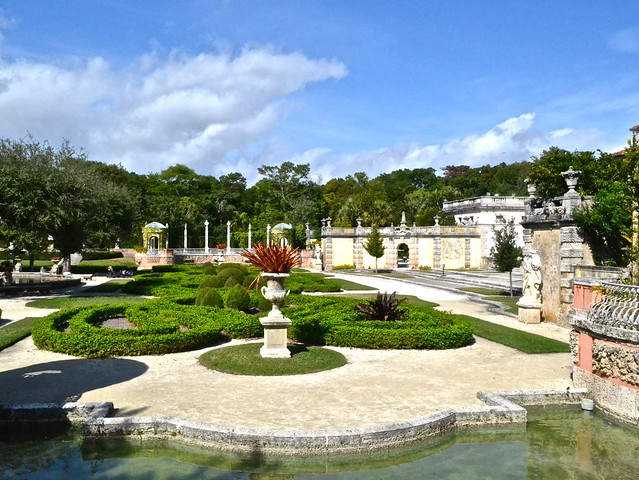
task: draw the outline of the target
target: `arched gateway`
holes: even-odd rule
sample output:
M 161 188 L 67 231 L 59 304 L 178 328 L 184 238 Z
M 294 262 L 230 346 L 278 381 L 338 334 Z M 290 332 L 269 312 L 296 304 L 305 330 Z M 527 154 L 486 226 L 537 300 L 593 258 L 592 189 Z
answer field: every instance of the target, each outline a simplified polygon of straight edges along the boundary
M 435 225 L 426 227 L 414 225 L 410 228 L 407 224 L 404 215 L 398 228 L 394 226 L 378 228 L 379 233 L 382 238 L 385 249 L 384 256 L 378 260 L 378 267 L 386 269 L 396 268 L 400 264 L 409 268 L 436 269 L 444 268 L 461 269 L 479 268 L 481 264 L 481 242 L 479 228 L 470 226 L 458 226 L 454 227 L 440 226 L 437 217 Z M 363 227 L 359 218 L 357 227 L 332 227 L 330 218 L 323 220 L 321 229 L 323 266 L 324 270 L 332 270 L 335 266 L 350 265 L 360 269 L 375 269 L 375 259 L 366 252 L 364 245 L 373 227 Z M 408 252 L 405 265 L 399 255 Z

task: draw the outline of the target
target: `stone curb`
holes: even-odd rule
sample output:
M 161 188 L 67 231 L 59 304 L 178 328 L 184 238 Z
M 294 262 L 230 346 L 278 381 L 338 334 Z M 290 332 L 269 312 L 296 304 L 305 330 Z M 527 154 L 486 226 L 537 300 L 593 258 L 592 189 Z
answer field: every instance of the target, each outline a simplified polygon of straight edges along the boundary
M 186 443 L 201 445 L 229 452 L 253 452 L 257 450 L 263 453 L 286 455 L 298 454 L 311 455 L 315 454 L 364 452 L 410 444 L 424 439 L 459 429 L 491 425 L 524 424 L 527 419 L 527 410 L 521 405 L 562 405 L 577 404 L 589 394 L 587 389 L 568 389 L 564 390 L 547 390 L 480 392 L 476 395 L 488 405 L 484 407 L 456 408 L 444 409 L 424 416 L 390 424 L 339 430 L 282 430 L 256 429 L 218 425 L 172 417 L 108 417 L 113 408 L 113 403 L 79 403 L 0 406 L 0 429 L 6 430 L 21 424 L 64 422 L 79 426 L 85 438 L 108 437 L 125 437 L 129 439 L 174 439 Z

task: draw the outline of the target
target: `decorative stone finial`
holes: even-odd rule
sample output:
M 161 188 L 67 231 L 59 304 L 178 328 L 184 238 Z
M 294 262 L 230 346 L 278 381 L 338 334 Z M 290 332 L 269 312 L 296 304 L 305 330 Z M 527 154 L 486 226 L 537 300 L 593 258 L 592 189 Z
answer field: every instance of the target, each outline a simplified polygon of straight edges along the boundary
M 535 184 L 528 178 L 527 178 L 523 181 L 526 185 L 529 196 L 529 197 L 533 198 L 535 197 L 537 192 L 537 188 Z
M 569 189 L 567 194 L 570 195 L 576 194 L 575 189 L 578 183 L 579 177 L 581 176 L 582 172 L 578 170 L 574 171 L 571 165 L 567 171 L 561 173 Z

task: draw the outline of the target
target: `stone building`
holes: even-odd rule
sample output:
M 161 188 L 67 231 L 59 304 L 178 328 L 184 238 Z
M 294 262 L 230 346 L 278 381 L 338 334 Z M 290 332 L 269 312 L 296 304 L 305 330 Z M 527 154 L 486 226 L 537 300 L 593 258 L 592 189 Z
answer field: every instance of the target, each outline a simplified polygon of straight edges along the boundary
M 391 269 L 399 267 L 431 269 L 439 269 L 443 268 L 458 269 L 480 268 L 481 261 L 479 228 L 472 226 L 458 226 L 454 227 L 440 226 L 436 217 L 436 224 L 432 226 L 407 226 L 404 214 L 400 226 L 378 227 L 385 249 L 384 254 L 377 262 L 377 267 L 383 269 Z M 357 227 L 332 227 L 330 218 L 322 220 L 321 237 L 321 254 L 324 270 L 332 270 L 333 267 L 347 265 L 360 269 L 375 269 L 376 260 L 366 252 L 364 245 L 371 232 L 373 227 L 363 227 L 359 219 Z
M 443 210 L 446 214 L 454 216 L 457 226 L 473 226 L 480 230 L 482 266 L 488 266 L 491 262 L 491 251 L 495 244 L 494 237 L 494 228 L 499 227 L 511 221 L 514 223 L 518 241 L 518 246 L 524 247 L 523 228 L 520 224 L 525 214 L 525 204 L 528 198 L 512 196 L 508 197 L 486 194 L 484 196 L 444 202 Z

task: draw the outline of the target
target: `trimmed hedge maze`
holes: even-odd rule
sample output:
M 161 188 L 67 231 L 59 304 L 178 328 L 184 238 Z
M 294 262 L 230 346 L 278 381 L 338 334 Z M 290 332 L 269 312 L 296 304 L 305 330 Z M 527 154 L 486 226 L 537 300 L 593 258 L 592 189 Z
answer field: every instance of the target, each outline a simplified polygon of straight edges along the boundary
M 62 353 L 90 358 L 121 356 L 154 355 L 193 350 L 213 345 L 229 338 L 245 338 L 261 335 L 262 329 L 258 319 L 246 314 L 231 310 L 220 310 L 203 307 L 184 306 L 173 303 L 158 301 L 154 301 L 138 306 L 101 306 L 69 309 L 58 312 L 37 320 L 32 332 L 34 343 L 40 348 Z M 103 326 L 108 320 L 125 319 L 132 324 L 132 328 L 110 328 Z
M 247 305 L 251 307 L 248 313 L 236 309 L 194 305 L 203 283 L 208 277 L 200 272 L 171 272 L 140 275 L 140 279 L 129 283 L 131 292 L 162 297 L 139 305 L 111 305 L 75 308 L 58 312 L 37 320 L 32 333 L 35 344 L 40 348 L 87 358 L 160 354 L 200 349 L 233 338 L 263 337 L 263 330 L 258 318 L 267 312 L 256 313 L 259 302 L 257 291 L 250 291 Z M 288 337 L 304 344 L 376 349 L 441 349 L 458 348 L 472 343 L 473 326 L 466 318 L 407 303 L 401 305 L 409 309 L 401 322 L 371 321 L 354 308 L 360 300 L 338 297 L 310 296 L 291 293 L 282 311 L 292 322 Z M 304 290 L 303 285 L 311 285 L 314 290 L 333 289 L 334 285 L 322 285 L 320 276 L 309 279 L 313 274 L 294 274 L 288 279 L 296 292 Z M 228 304 L 232 288 L 239 291 L 238 283 L 229 288 L 214 288 Z M 113 318 L 126 323 L 125 328 L 111 328 Z

